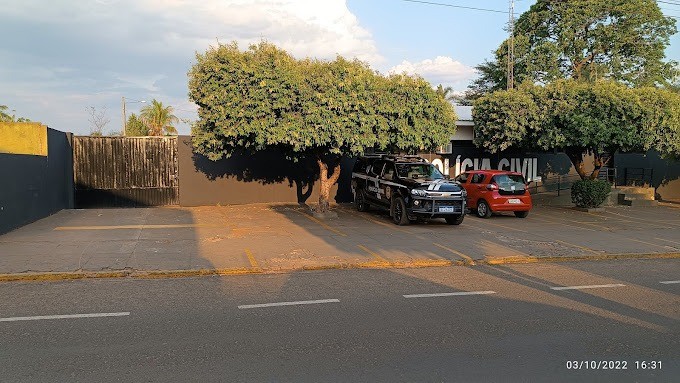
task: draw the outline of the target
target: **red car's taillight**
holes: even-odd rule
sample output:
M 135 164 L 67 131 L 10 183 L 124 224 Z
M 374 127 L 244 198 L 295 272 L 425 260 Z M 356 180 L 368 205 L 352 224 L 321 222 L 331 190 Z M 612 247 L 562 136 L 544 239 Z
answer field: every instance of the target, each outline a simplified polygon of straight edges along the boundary
M 486 185 L 487 190 L 493 191 L 494 190 L 499 190 L 499 189 L 498 185 L 494 183 L 491 183 Z

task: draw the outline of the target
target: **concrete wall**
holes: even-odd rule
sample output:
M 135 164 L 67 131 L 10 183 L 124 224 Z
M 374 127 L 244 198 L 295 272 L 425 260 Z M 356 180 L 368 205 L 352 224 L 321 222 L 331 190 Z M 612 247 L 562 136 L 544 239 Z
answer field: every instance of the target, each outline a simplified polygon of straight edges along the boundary
M 0 195 L 0 234 L 55 213 L 62 209 L 73 207 L 73 188 L 71 134 L 50 129 L 43 125 L 35 123 L 0 123 Z
M 212 161 L 202 155 L 193 153 L 190 136 L 180 136 L 178 140 L 179 184 L 179 198 L 181 206 L 219 205 L 255 203 L 316 203 L 318 199 L 318 168 L 314 160 L 306 160 L 296 163 L 287 159 L 280 151 L 273 149 L 253 154 L 236 154 L 227 159 Z M 352 200 L 349 184 L 351 177 L 352 159 L 343 159 L 341 178 L 331 192 L 331 196 L 338 202 L 347 202 Z
M 652 185 L 656 190 L 657 198 L 664 200 L 680 201 L 680 161 L 663 159 L 658 153 L 651 151 L 644 154 L 616 154 L 614 158 L 614 163 L 617 170 L 619 184 L 624 184 L 625 168 L 653 168 Z

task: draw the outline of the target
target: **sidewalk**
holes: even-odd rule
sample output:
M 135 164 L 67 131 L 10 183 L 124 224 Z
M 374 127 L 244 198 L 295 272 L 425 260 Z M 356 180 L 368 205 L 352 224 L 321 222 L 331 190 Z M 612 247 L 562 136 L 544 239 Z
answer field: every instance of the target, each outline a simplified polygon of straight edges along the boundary
M 447 226 L 443 220 L 401 227 L 393 224 L 384 212 L 357 213 L 351 205 L 336 206 L 339 218 L 321 221 L 310 215 L 306 207 L 297 205 L 267 205 L 259 204 L 221 207 L 65 210 L 47 218 L 0 236 L 0 280 L 41 280 L 98 277 L 159 277 L 284 272 L 321 269 L 422 267 L 632 257 L 680 258 L 680 209 L 662 206 L 650 208 L 608 208 L 605 213 L 591 214 L 555 207 L 537 207 L 525 220 L 506 215 L 484 220 L 469 215 L 460 226 Z

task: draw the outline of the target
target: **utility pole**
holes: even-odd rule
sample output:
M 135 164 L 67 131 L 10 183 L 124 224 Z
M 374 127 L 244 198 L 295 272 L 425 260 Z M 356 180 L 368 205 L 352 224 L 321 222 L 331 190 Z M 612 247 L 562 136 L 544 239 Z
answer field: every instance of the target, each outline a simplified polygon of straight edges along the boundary
M 126 136 L 126 117 L 125 102 L 125 98 L 126 97 L 122 96 L 122 113 L 123 125 L 122 123 L 123 128 L 122 132 L 122 136 Z
M 509 0 L 509 21 L 508 25 L 509 35 L 508 44 L 507 67 L 507 89 L 511 91 L 514 87 L 514 0 Z

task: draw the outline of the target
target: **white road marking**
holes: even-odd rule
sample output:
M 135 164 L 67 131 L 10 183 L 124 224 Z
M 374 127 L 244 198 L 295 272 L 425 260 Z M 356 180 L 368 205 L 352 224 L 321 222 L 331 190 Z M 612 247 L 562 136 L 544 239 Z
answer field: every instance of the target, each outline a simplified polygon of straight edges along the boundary
M 665 284 L 676 284 L 680 283 L 680 280 L 676 280 L 672 281 L 662 281 L 658 283 Z
M 421 294 L 417 294 L 403 295 L 404 298 L 421 298 L 433 297 L 456 296 L 479 295 L 493 294 L 497 292 L 491 291 L 469 291 L 467 292 L 459 292 L 443 293 Z
M 604 285 L 594 285 L 574 286 L 552 287 L 550 288 L 553 290 L 567 290 L 586 289 L 602 288 L 617 287 L 623 287 L 626 285 L 622 284 L 606 284 Z
M 14 317 L 0 318 L 0 322 L 28 321 L 35 320 L 42 320 L 63 319 L 86 318 L 113 317 L 127 316 L 130 315 L 130 312 L 117 312 L 113 313 L 100 313 L 80 314 L 58 315 L 35 316 L 19 317 Z
M 267 307 L 285 306 L 300 305 L 318 304 L 331 303 L 339 303 L 339 299 L 324 299 L 322 300 L 295 301 L 287 302 L 280 302 L 260 304 L 243 305 L 239 305 L 238 308 L 241 309 L 262 308 Z

